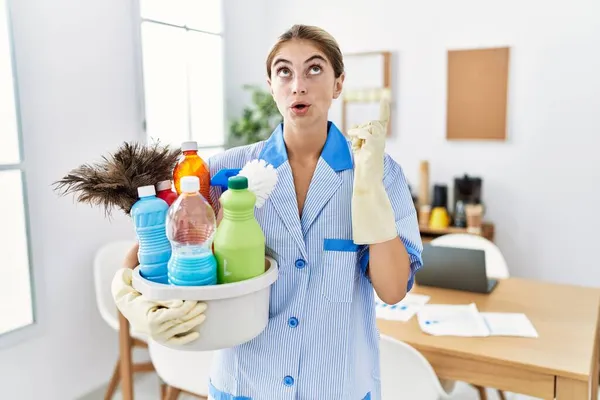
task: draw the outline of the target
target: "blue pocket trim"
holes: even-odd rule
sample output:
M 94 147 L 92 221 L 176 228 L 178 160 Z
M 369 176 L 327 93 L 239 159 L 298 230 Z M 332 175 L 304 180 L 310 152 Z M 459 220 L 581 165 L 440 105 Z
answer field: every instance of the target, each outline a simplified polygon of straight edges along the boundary
M 253 400 L 249 397 L 241 396 L 234 396 L 230 394 L 221 391 L 216 388 L 212 385 L 212 382 L 209 382 L 209 395 L 215 400 Z
M 354 252 L 358 252 L 359 246 L 349 239 L 324 239 L 324 243 L 323 248 L 324 251 L 335 251 Z

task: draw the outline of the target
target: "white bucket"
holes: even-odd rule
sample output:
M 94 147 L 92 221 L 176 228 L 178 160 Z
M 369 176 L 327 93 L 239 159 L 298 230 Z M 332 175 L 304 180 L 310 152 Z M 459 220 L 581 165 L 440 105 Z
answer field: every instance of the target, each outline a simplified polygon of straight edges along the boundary
M 183 345 L 160 343 L 165 346 L 176 350 L 197 351 L 209 351 L 233 347 L 244 343 L 258 336 L 266 327 L 269 317 L 270 287 L 278 277 L 278 270 L 277 261 L 267 256 L 265 262 L 265 273 L 252 279 L 234 283 L 205 286 L 179 286 L 156 283 L 143 278 L 140 274 L 138 266 L 133 271 L 133 287 L 149 300 L 193 300 L 205 302 L 208 306 L 205 312 L 206 320 L 199 326 L 193 329 L 200 333 L 199 339 Z

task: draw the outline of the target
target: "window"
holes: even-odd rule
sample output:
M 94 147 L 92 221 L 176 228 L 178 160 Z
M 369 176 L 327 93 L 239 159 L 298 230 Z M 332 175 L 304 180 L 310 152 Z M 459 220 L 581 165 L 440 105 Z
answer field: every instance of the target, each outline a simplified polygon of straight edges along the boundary
M 164 144 L 179 146 L 183 141 L 192 140 L 197 141 L 202 156 L 209 156 L 223 149 L 225 141 L 222 15 L 222 0 L 139 0 L 141 20 L 141 63 L 143 75 L 145 126 L 147 137 L 152 140 L 159 140 Z
M 0 0 L 0 89 L 0 150 L 0 223 L 0 253 L 2 257 L 0 263 L 0 335 L 34 323 L 33 301 L 28 238 L 27 207 L 25 200 L 24 181 L 25 171 L 20 142 L 20 138 L 17 94 L 9 20 L 8 8 L 5 0 Z

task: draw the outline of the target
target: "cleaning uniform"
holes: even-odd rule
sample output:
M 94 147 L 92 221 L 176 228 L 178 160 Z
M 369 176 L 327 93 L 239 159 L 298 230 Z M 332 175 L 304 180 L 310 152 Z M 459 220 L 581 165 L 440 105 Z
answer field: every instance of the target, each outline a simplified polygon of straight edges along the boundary
M 282 124 L 277 127 L 268 140 L 232 149 L 211 158 L 209 162 L 211 177 L 222 169 L 241 168 L 252 159 L 262 159 L 274 166 L 278 174 L 278 183 L 262 208 L 256 210 L 255 215 L 266 237 L 266 254 L 278 261 L 279 277 L 271 289 L 269 322 L 264 332 L 246 344 L 216 352 L 213 360 L 209 395 L 215 400 L 345 400 L 380 399 L 378 335 L 374 305 L 374 290 L 366 272 L 369 257 L 367 245 L 356 245 L 352 239 L 351 201 L 353 189 L 353 156 L 350 143 L 333 123 L 329 122 L 327 139 L 312 179 L 301 217 L 299 217 L 291 167 L 288 161 Z M 407 290 L 411 290 L 415 271 L 422 266 L 422 246 L 413 201 L 401 168 L 389 155 L 385 155 L 383 182 L 395 215 L 396 229 L 410 256 L 411 273 Z M 217 206 L 221 191 L 220 187 L 211 187 L 211 202 Z

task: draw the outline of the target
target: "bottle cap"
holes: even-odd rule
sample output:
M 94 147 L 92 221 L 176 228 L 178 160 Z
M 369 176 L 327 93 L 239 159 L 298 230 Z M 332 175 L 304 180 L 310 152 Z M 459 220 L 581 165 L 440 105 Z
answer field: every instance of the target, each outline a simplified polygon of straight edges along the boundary
M 145 186 L 142 186 L 137 188 L 138 195 L 140 198 L 143 197 L 153 196 L 157 194 L 156 193 L 154 185 L 149 185 Z
M 248 188 L 248 182 L 247 177 L 239 175 L 235 175 L 237 176 L 230 177 L 228 180 L 228 188 L 236 190 L 235 189 L 239 190 Z
M 198 145 L 196 141 L 186 141 L 182 143 L 181 147 L 181 151 L 197 151 L 198 149 Z
M 165 181 L 161 181 L 156 184 L 156 190 L 158 191 L 169 190 L 172 188 L 172 184 L 170 180 L 163 180 Z
M 198 192 L 200 188 L 200 182 L 198 177 L 196 176 L 184 176 L 183 178 L 182 176 L 180 183 L 182 192 L 191 193 Z

